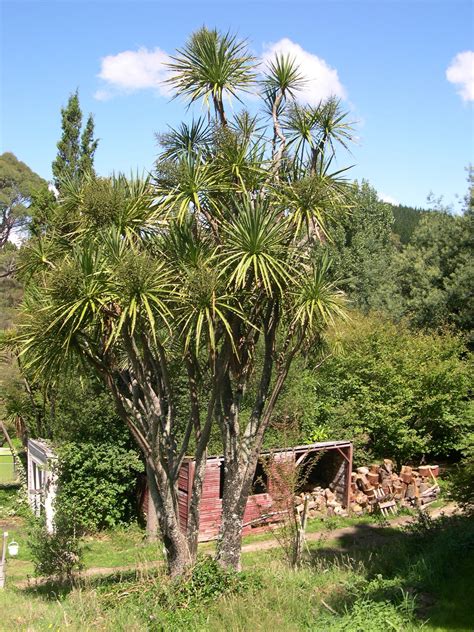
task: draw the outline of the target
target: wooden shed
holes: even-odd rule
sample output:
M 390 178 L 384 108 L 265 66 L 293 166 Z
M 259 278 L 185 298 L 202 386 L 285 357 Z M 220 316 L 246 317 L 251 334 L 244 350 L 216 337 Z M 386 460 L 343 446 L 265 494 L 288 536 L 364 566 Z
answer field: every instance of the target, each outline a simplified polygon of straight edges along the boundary
M 304 479 L 305 485 L 318 485 L 331 489 L 344 507 L 348 508 L 352 466 L 352 443 L 348 441 L 334 441 L 317 443 L 289 448 L 285 448 L 262 453 L 261 457 L 254 476 L 253 494 L 249 497 L 244 517 L 243 534 L 256 533 L 269 528 L 274 501 L 271 490 L 275 488 L 275 481 L 267 475 L 268 468 L 263 467 L 262 461 L 269 457 L 306 469 Z M 207 462 L 206 471 L 203 484 L 199 541 L 209 540 L 218 535 L 221 520 L 224 474 L 223 457 L 210 457 Z M 190 457 L 183 463 L 180 473 L 178 486 L 181 527 L 186 530 L 187 525 L 195 463 Z

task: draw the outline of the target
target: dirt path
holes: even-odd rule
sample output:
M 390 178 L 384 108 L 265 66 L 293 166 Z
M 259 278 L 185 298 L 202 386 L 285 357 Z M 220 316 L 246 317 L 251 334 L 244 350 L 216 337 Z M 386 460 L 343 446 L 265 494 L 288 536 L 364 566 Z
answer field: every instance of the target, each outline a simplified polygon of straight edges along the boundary
M 386 540 L 390 536 L 385 530 L 389 528 L 398 528 L 406 525 L 413 521 L 413 516 L 400 516 L 380 525 L 370 524 L 359 524 L 338 529 L 308 533 L 305 538 L 309 541 L 319 541 L 347 540 L 347 546 L 357 546 L 369 541 L 372 543 Z M 83 570 L 79 576 L 83 578 L 105 576 L 120 573 L 125 573 L 137 570 L 139 568 L 143 570 L 157 568 L 162 565 L 162 561 L 142 563 L 139 567 L 135 565 L 116 567 L 95 567 Z M 243 545 L 242 552 L 253 552 L 269 550 L 280 546 L 279 542 L 274 538 L 266 540 Z M 442 507 L 428 512 L 433 519 L 443 514 L 448 516 L 454 514 L 457 510 L 456 505 L 452 503 Z M 22 588 L 38 586 L 48 582 L 44 577 L 13 582 L 15 587 Z
M 413 516 L 402 516 L 389 520 L 384 524 L 379 525 L 373 524 L 360 524 L 332 530 L 322 531 L 306 534 L 307 541 L 315 541 L 322 540 L 329 541 L 343 539 L 347 539 L 353 545 L 361 544 L 364 541 L 385 540 L 390 535 L 383 531 L 388 528 L 396 528 L 407 525 L 413 520 Z M 242 552 L 253 552 L 271 549 L 280 546 L 277 540 L 273 539 L 249 544 L 242 546 Z M 452 503 L 443 507 L 429 511 L 429 515 L 433 518 L 439 517 L 441 514 L 448 515 L 452 515 L 457 509 L 456 504 Z

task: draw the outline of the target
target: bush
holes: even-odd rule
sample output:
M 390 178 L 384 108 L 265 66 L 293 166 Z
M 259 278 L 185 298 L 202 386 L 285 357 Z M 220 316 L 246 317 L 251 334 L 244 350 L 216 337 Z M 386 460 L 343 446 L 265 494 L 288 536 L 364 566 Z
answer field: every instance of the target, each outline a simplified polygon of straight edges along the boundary
M 4 519 L 16 516 L 28 517 L 30 514 L 30 508 L 24 490 L 17 484 L 6 487 L 0 488 L 0 519 Z
M 129 579 L 120 576 L 112 587 L 108 582 L 98 588 L 99 599 L 106 610 L 114 610 L 118 607 L 126 609 L 129 615 L 136 615 L 140 621 L 146 621 L 146 629 L 152 631 L 172 630 L 176 632 L 183 630 L 206 630 L 209 610 L 219 599 L 235 595 L 240 595 L 261 589 L 263 585 L 259 575 L 252 573 L 242 573 L 222 568 L 211 556 L 203 556 L 198 558 L 197 562 L 187 575 L 173 580 L 158 572 L 142 575 L 139 580 L 134 576 Z
M 63 581 L 71 581 L 75 572 L 83 567 L 82 558 L 83 551 L 80 537 L 82 533 L 81 528 L 72 517 L 61 513 L 56 513 L 54 532 L 48 533 L 43 519 L 35 519 L 29 532 L 29 544 L 32 554 L 35 571 L 35 575 Z
M 321 618 L 318 619 L 319 626 L 324 626 L 319 629 L 326 629 L 335 632 L 379 632 L 382 630 L 391 630 L 401 632 L 405 632 L 411 629 L 420 629 L 415 624 L 414 616 L 413 612 L 414 608 L 410 605 L 401 604 L 395 605 L 387 601 L 378 602 L 365 598 L 359 598 L 354 603 L 351 608 L 346 610 L 342 616 Z
M 456 453 L 472 423 L 469 417 L 469 397 L 472 380 L 472 364 L 462 338 L 447 331 L 442 333 L 413 333 L 405 323 L 394 324 L 383 320 L 380 316 L 362 317 L 354 315 L 351 323 L 340 333 L 344 352 L 327 360 L 314 374 L 313 383 L 314 400 L 312 425 L 305 425 L 306 438 L 310 440 L 312 428 L 327 427 L 332 439 L 350 439 L 354 441 L 356 462 L 364 463 L 377 458 L 394 458 L 399 465 L 423 457 L 446 457 Z
M 91 379 L 82 381 L 66 380 L 61 385 L 54 418 L 51 422 L 58 460 L 57 464 L 58 484 L 57 507 L 68 514 L 77 516 L 84 528 L 90 532 L 126 524 L 137 518 L 137 478 L 144 469 L 142 459 L 130 436 L 130 432 L 117 414 L 111 395 L 105 391 L 103 385 Z
M 83 528 L 89 532 L 128 523 L 136 516 L 136 498 L 137 476 L 143 469 L 143 465 L 136 450 L 128 448 L 124 442 L 112 443 L 106 441 L 99 443 L 64 443 L 58 450 L 58 492 L 56 504 L 59 509 L 69 515 L 74 515 Z
M 223 568 L 215 559 L 209 556 L 201 556 L 187 578 L 177 580 L 173 585 L 171 605 L 180 606 L 192 603 L 197 605 L 209 602 L 220 597 L 225 594 L 240 594 L 261 585 L 258 576 Z

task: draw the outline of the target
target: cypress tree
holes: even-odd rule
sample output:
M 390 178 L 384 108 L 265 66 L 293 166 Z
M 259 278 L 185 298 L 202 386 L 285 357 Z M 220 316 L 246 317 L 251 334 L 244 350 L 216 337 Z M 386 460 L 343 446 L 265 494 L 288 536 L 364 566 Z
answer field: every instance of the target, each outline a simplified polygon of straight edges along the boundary
M 94 139 L 94 121 L 91 113 L 88 118 L 81 137 L 81 152 L 79 164 L 79 170 L 81 177 L 87 173 L 93 173 L 94 171 L 93 166 L 94 156 L 98 143 L 98 139 Z
M 93 172 L 93 165 L 94 155 L 99 141 L 94 139 L 94 123 L 92 115 L 89 115 L 81 136 L 82 120 L 82 112 L 80 106 L 78 90 L 69 97 L 66 107 L 61 109 L 62 126 L 62 135 L 57 145 L 58 153 L 52 164 L 52 169 L 55 187 L 60 191 L 62 179 L 80 178 L 86 173 Z

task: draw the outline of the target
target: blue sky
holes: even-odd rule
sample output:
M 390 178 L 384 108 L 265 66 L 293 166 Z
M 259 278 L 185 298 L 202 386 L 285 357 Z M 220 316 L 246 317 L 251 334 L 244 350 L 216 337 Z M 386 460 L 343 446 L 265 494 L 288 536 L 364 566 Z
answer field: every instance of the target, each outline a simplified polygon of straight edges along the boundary
M 339 157 L 340 166 L 355 163 L 353 178 L 367 178 L 382 196 L 402 203 L 423 206 L 430 191 L 459 207 L 454 195 L 466 193 L 465 167 L 473 161 L 474 131 L 473 121 L 474 81 L 473 3 L 462 0 L 419 0 L 243 1 L 225 0 L 208 2 L 176 0 L 140 2 L 63 0 L 55 2 L 4 0 L 1 4 L 1 151 L 11 151 L 46 179 L 51 177 L 50 169 L 60 134 L 60 109 L 72 91 L 78 88 L 83 113 L 93 112 L 100 144 L 96 156 L 96 168 L 101 175 L 122 171 L 150 169 L 157 151 L 154 134 L 190 115 L 180 102 L 169 100 L 157 83 L 162 76 L 162 60 L 185 42 L 191 32 L 202 25 L 233 31 L 248 39 L 254 54 L 260 57 L 272 49 L 295 51 L 307 71 L 315 76 L 302 100 L 320 97 L 318 90 L 338 92 L 357 125 L 359 140 L 351 155 Z

